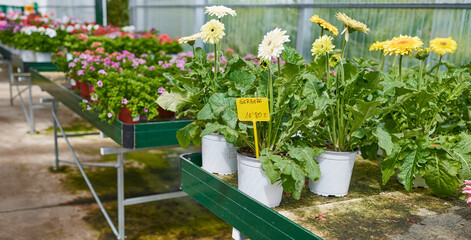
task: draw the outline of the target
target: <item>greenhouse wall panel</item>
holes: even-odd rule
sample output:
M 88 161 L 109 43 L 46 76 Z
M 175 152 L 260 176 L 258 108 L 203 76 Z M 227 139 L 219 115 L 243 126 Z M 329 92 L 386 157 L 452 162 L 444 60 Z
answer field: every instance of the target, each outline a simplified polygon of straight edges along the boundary
M 278 0 L 274 1 L 260 0 L 231 1 L 227 0 L 206 0 L 190 1 L 186 0 L 168 1 L 146 0 L 130 0 L 131 22 L 139 30 L 155 28 L 174 37 L 186 36 L 198 32 L 200 26 L 210 17 L 202 14 L 204 6 L 217 5 L 227 5 L 233 7 L 237 12 L 237 16 L 223 19 L 226 29 L 226 36 L 223 40 L 223 48 L 232 48 L 241 54 L 256 53 L 258 45 L 261 41 L 265 33 L 277 27 L 287 30 L 291 40 L 288 45 L 296 47 L 305 57 L 309 57 L 312 42 L 319 36 L 320 30 L 318 26 L 312 24 L 308 19 L 312 14 L 316 14 L 341 29 L 342 25 L 335 17 L 336 12 L 344 12 L 349 16 L 368 25 L 371 31 L 368 35 L 354 33 L 350 38 L 351 42 L 346 54 L 350 56 L 379 58 L 375 52 L 369 52 L 369 45 L 376 41 L 383 41 L 402 34 L 421 37 L 427 47 L 430 39 L 437 37 L 453 37 L 460 46 L 466 46 L 466 39 L 471 37 L 470 24 L 471 0 L 459 0 L 453 1 L 443 0 L 439 1 L 425 0 L 419 1 L 405 0 L 401 1 L 355 0 L 346 1 L 336 0 L 332 1 Z M 461 64 L 471 61 L 471 49 L 462 47 L 454 55 L 445 55 L 443 60 Z M 407 8 L 390 6 L 394 4 L 422 4 L 421 7 Z M 354 7 L 344 8 L 332 8 L 333 4 L 350 4 Z M 335 45 L 340 46 L 340 38 L 335 38 Z M 374 7 L 370 4 L 385 4 L 380 8 Z M 406 59 L 405 64 L 410 65 L 411 59 Z M 446 4 L 447 8 L 440 8 L 440 4 Z M 385 61 L 395 61 L 392 56 Z M 468 4 L 468 8 L 458 8 L 464 5 Z M 310 7 L 309 4 L 316 4 L 317 7 Z

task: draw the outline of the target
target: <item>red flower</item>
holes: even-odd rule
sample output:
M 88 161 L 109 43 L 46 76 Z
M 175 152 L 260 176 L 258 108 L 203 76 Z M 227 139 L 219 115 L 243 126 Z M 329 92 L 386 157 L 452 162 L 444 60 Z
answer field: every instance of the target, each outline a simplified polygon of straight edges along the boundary
M 61 51 L 57 52 L 58 57 L 59 56 L 62 56 L 64 54 L 62 53 L 64 52 Z
M 78 36 L 78 38 L 83 40 L 85 42 L 89 41 L 88 40 L 88 36 L 82 33 L 81 32 Z

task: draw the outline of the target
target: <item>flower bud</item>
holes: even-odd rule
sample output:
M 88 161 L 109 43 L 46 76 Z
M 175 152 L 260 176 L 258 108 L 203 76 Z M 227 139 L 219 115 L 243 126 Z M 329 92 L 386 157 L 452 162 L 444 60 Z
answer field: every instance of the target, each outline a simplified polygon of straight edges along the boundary
M 424 60 L 429 56 L 431 51 L 430 48 L 426 48 L 419 50 L 414 56 L 415 58 L 420 60 Z

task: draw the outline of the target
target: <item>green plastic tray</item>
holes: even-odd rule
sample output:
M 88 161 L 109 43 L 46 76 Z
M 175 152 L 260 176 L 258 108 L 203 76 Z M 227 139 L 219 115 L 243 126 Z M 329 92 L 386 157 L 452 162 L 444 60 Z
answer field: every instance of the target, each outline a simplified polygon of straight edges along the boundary
M 225 182 L 219 179 L 201 168 L 201 153 L 181 154 L 180 161 L 180 165 L 181 189 L 219 217 L 237 229 L 251 239 L 274 239 L 278 240 L 289 239 L 300 239 L 304 240 L 315 239 L 323 239 L 319 237 L 270 208 L 262 204 Z
M 179 145 L 176 136 L 176 131 L 182 128 L 194 120 L 165 121 L 135 124 L 126 124 L 116 119 L 112 124 L 100 120 L 97 113 L 83 112 L 79 104 L 83 99 L 78 95 L 72 92 L 64 86 L 54 82 L 42 75 L 36 69 L 31 69 L 31 76 L 33 84 L 37 85 L 47 92 L 57 100 L 63 104 L 83 118 L 123 147 L 126 148 L 141 148 L 163 146 L 170 146 Z

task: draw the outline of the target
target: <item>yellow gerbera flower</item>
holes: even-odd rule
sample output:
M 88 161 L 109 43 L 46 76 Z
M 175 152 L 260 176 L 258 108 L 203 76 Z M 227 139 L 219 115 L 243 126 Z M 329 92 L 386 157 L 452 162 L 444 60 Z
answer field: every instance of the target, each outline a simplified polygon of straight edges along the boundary
M 413 50 L 420 50 L 420 49 L 423 44 L 423 42 L 417 36 L 413 37 L 405 35 L 400 35 L 399 37 L 395 37 L 384 45 L 384 55 L 390 54 L 390 55 L 394 54 L 399 55 L 408 56 L 412 54 Z
M 452 37 L 448 37 L 450 38 L 436 38 L 430 41 L 430 46 L 431 50 L 441 56 L 445 54 L 446 53 L 453 53 L 455 52 L 457 48 L 457 44 L 456 41 L 453 40 Z
M 179 40 L 178 38 L 178 41 L 180 44 L 193 42 L 197 40 L 197 39 L 201 37 L 201 32 L 199 33 L 197 33 L 190 36 L 180 38 Z
M 335 46 L 332 43 L 333 38 L 329 36 L 325 35 L 315 40 L 316 41 L 312 44 L 312 48 L 311 51 L 313 56 L 316 55 L 321 55 L 330 52 L 334 49 Z
M 388 42 L 390 41 L 388 40 L 384 41 L 381 42 L 377 41 L 370 46 L 369 51 L 380 51 L 384 50 L 384 45 Z
M 316 23 L 322 28 L 329 31 L 331 33 L 335 36 L 339 35 L 337 34 L 339 33 L 337 28 L 331 24 L 324 20 L 320 18 L 319 17 L 319 16 L 315 14 L 310 19 L 310 20 L 312 23 Z
M 351 18 L 346 15 L 346 14 L 338 12 L 336 15 L 336 18 L 342 22 L 348 30 L 351 33 L 355 31 L 359 31 L 368 34 L 370 31 L 366 24 L 362 23 Z
M 224 24 L 220 22 L 217 20 L 213 19 L 208 22 L 201 27 L 201 37 L 203 41 L 203 42 L 207 43 L 214 44 L 218 43 L 223 36 L 225 36 L 224 30 L 225 30 Z

